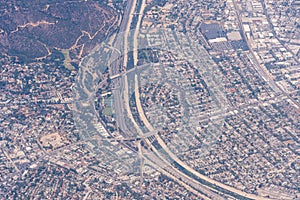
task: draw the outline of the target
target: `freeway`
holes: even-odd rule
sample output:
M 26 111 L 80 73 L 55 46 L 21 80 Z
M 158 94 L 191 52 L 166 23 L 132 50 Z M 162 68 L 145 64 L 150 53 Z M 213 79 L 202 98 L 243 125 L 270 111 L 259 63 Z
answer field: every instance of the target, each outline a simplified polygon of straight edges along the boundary
M 127 48 L 126 50 L 127 46 L 128 45 L 124 44 L 124 49 L 120 48 L 122 47 L 122 42 L 126 41 L 128 37 L 128 33 L 132 19 L 132 15 L 130 15 L 134 12 L 136 1 L 137 0 L 128 0 L 122 20 L 118 34 L 114 43 L 114 47 L 112 48 L 118 49 L 122 51 L 123 49 L 123 54 L 126 54 Z M 123 94 L 124 86 L 124 82 L 121 77 L 118 79 L 119 87 L 117 90 L 113 90 L 112 92 L 114 97 L 114 104 L 115 112 L 118 113 L 118 117 L 116 118 L 117 122 L 118 125 L 121 130 L 126 133 L 130 132 L 127 127 L 125 123 L 125 116 L 123 110 L 123 102 L 121 101 L 121 97 Z M 124 64 L 122 60 L 118 58 L 120 57 L 118 56 L 125 56 L 123 55 L 117 55 L 120 54 L 118 51 L 113 51 L 110 59 L 114 65 L 110 67 L 110 76 L 113 77 L 121 71 Z M 112 71 L 113 68 L 117 70 Z
M 239 26 L 244 38 L 245 38 L 247 44 L 250 52 L 250 55 L 247 55 L 251 63 L 254 67 L 255 69 L 264 81 L 273 89 L 276 94 L 280 94 L 281 92 L 280 88 L 277 86 L 275 82 L 265 69 L 260 65 L 255 56 L 248 39 L 247 39 L 240 15 L 240 14 L 238 11 L 238 9 L 237 4 L 235 0 L 233 0 L 233 5 L 234 3 L 235 10 L 237 17 Z
M 247 39 L 240 15 L 236 1 L 237 0 L 233 0 L 233 2 L 234 6 L 238 21 L 239 26 L 244 38 L 245 38 L 246 41 L 251 55 L 248 55 L 248 57 L 250 60 L 250 61 L 255 69 L 261 77 L 274 91 L 277 95 L 281 95 L 279 94 L 282 93 L 289 98 L 290 101 L 294 103 L 295 107 L 300 108 L 300 103 L 298 102 L 294 99 L 285 91 L 280 87 L 277 84 L 264 66 L 261 65 L 256 58 L 254 52 L 248 39 Z M 269 23 L 271 23 L 268 16 L 266 16 L 268 20 Z M 279 39 L 278 41 L 285 47 Z M 276 33 L 274 32 L 273 33 L 276 37 Z M 264 12 L 266 12 L 265 9 Z M 272 24 L 269 25 L 272 26 Z
M 264 198 L 251 194 L 249 194 L 211 179 L 199 173 L 177 158 L 178 157 L 171 152 L 157 133 L 155 136 L 146 137 L 144 140 L 149 149 L 153 151 L 147 151 L 139 145 L 139 157 L 144 160 L 151 163 L 152 166 L 163 173 L 168 175 L 178 181 L 182 185 L 183 185 L 190 191 L 197 194 L 200 197 L 205 198 L 208 196 L 209 198 L 220 199 L 224 196 L 229 196 L 247 199 L 264 199 Z M 128 95 L 127 75 L 126 73 L 121 76 L 117 76 L 111 73 L 111 77 L 116 77 L 120 84 L 118 90 L 113 90 L 116 117 L 119 127 L 126 133 L 130 133 L 131 126 L 129 128 L 125 121 L 125 117 L 129 117 L 141 138 L 145 137 L 132 116 L 131 110 L 129 106 Z M 127 55 L 128 47 L 129 30 L 132 19 L 132 13 L 134 12 L 136 1 L 129 0 L 126 9 L 120 29 L 120 32 L 125 31 L 124 38 L 117 37 L 115 44 L 115 48 L 118 49 L 122 41 L 121 39 L 124 39 L 124 43 L 123 50 L 124 54 L 123 65 L 117 62 L 115 63 L 115 67 L 119 67 L 119 71 L 122 71 L 121 67 L 126 66 L 128 59 Z M 140 100 L 138 88 L 138 79 L 136 74 L 133 82 L 134 82 L 136 104 L 140 118 L 150 132 L 154 132 L 154 129 L 145 116 Z M 137 41 L 138 33 L 144 6 L 144 0 L 143 0 L 141 8 L 139 12 L 139 18 L 137 28 L 134 33 L 133 43 L 134 51 L 133 61 L 136 68 L 137 60 L 137 53 L 138 45 Z M 157 149 L 157 146 L 153 145 L 154 140 L 160 146 L 164 153 Z M 113 54 L 111 59 L 116 60 L 118 54 Z M 147 152 L 147 154 L 143 154 L 142 150 Z M 177 163 L 177 168 L 172 164 Z M 141 176 L 143 176 L 143 172 L 141 170 Z M 124 101 L 123 103 L 122 97 L 124 97 Z
M 249 47 L 251 54 L 247 54 L 247 56 L 250 61 L 250 62 L 261 77 L 273 90 L 277 95 L 279 95 L 281 94 L 281 90 L 280 89 L 276 84 L 274 80 L 272 78 L 260 65 L 256 59 L 251 48 L 252 47 Z
M 240 197 L 246 199 L 264 199 L 254 195 L 248 194 L 211 179 L 199 173 L 178 159 L 168 148 L 158 134 L 153 135 L 154 129 L 148 121 L 143 111 L 140 101 L 138 87 L 138 80 L 137 76 L 132 80 L 134 83 L 137 107 L 141 118 L 144 122 L 150 131 L 150 133 L 143 134 L 141 130 L 137 130 L 140 135 L 136 138 L 145 142 L 148 148 L 144 148 L 140 143 L 138 144 L 139 150 L 138 155 L 142 160 L 151 164 L 154 168 L 170 177 L 183 186 L 191 192 L 196 194 L 200 197 L 208 199 L 214 198 L 215 199 L 222 199 L 222 197 L 227 196 Z M 125 120 L 127 116 L 132 116 L 130 108 L 128 105 L 128 98 L 127 73 L 125 73 L 112 80 L 119 87 L 113 90 L 116 118 L 118 125 L 123 132 L 130 134 L 132 127 L 128 126 Z M 132 19 L 131 13 L 134 11 L 136 0 L 129 0 L 126 9 L 119 32 L 125 32 L 123 39 L 128 42 L 128 32 Z M 88 89 L 86 78 L 87 74 L 83 73 L 85 76 L 81 79 L 79 75 L 78 88 L 82 88 L 84 94 L 90 98 L 87 99 L 92 101 L 93 95 Z M 127 58 L 118 60 L 120 52 L 114 51 L 111 57 L 112 60 L 116 60 L 114 66 L 120 70 L 127 62 Z M 119 49 L 123 40 L 118 36 L 114 43 L 115 49 Z M 85 119 L 90 119 L 86 109 L 85 108 L 84 113 L 77 113 L 84 115 Z M 136 40 L 138 35 L 135 31 L 134 37 L 135 49 L 137 49 L 137 45 Z M 139 128 L 134 121 L 133 117 L 129 117 L 137 129 Z M 112 78 L 118 70 L 113 72 L 110 68 L 110 74 Z M 123 49 L 126 54 L 128 44 L 125 44 Z M 135 54 L 134 59 L 134 63 L 137 63 L 137 57 Z M 127 103 L 123 104 L 122 97 L 124 97 Z M 92 70 L 84 69 L 92 75 Z M 97 113 L 94 109 L 91 114 Z M 158 144 L 154 146 L 153 141 Z M 141 171 L 141 178 L 143 175 L 143 171 Z M 128 136 L 124 141 L 129 140 Z M 160 148 L 156 148 L 159 144 Z M 175 162 L 177 166 L 173 166 Z M 124 63 L 120 63 L 122 60 Z M 141 20 L 138 21 L 140 24 Z M 79 92 L 82 91 L 78 89 Z
M 171 152 L 167 146 L 157 133 L 156 135 L 155 133 L 155 138 L 157 141 L 159 145 L 163 150 L 164 151 L 164 155 L 166 155 L 182 169 L 184 170 L 184 172 L 180 170 L 174 168 L 174 173 L 178 174 L 180 178 L 188 176 L 189 175 L 189 181 L 195 181 L 196 178 L 199 185 L 199 181 L 201 182 L 205 182 L 207 187 L 209 184 L 211 189 L 219 188 L 216 190 L 224 192 L 226 194 L 236 197 L 248 199 L 265 199 L 265 198 L 255 195 L 244 192 L 214 180 L 208 177 L 201 174 L 192 168 L 182 161 L 172 152 Z M 135 96 L 137 108 L 141 119 L 149 131 L 154 132 L 155 130 L 147 119 L 145 115 L 141 104 L 140 99 L 138 88 L 138 79 L 136 74 L 135 79 Z M 153 140 L 152 138 L 150 141 L 148 137 L 146 140 L 148 145 L 155 151 L 156 150 L 157 152 L 157 147 L 152 144 Z M 169 165 L 170 165 L 170 160 L 167 160 L 162 156 L 157 153 L 158 156 L 162 159 Z
M 136 2 L 135 0 L 128 0 L 127 3 L 123 17 L 123 19 L 120 26 L 119 33 L 121 33 L 125 31 L 128 25 L 128 24 L 131 25 L 128 23 L 130 16 L 130 15 L 132 12 L 132 7 L 133 9 Z
M 221 191 L 228 195 L 240 198 L 251 199 L 265 199 L 265 198 L 255 195 L 244 192 L 209 178 L 199 173 L 187 165 L 179 159 L 176 155 L 171 152 L 167 146 L 157 133 L 154 137 L 158 143 L 163 150 L 166 156 L 170 158 L 177 163 L 180 167 L 184 169 L 187 173 L 185 173 L 175 168 L 172 168 L 177 176 L 181 178 L 186 177 L 189 183 L 196 181 L 199 185 L 199 180 L 203 182 L 207 182 L 206 187 L 210 184 L 214 185 L 209 187 L 210 191 L 207 193 L 211 194 L 217 187 L 219 192 Z M 134 85 L 135 97 L 137 109 L 141 119 L 147 128 L 150 132 L 154 132 L 156 130 L 152 126 L 148 120 L 145 115 L 140 101 L 138 77 L 135 73 L 134 81 Z M 143 5 L 139 14 L 139 18 L 137 28 L 135 31 L 133 42 L 134 42 L 134 57 L 133 57 L 135 66 L 136 68 L 137 60 L 137 49 L 138 49 L 136 40 L 137 40 L 140 23 L 141 22 L 140 18 L 143 10 Z M 166 159 L 158 152 L 156 148 L 152 143 L 153 139 L 148 138 L 144 141 L 156 152 L 156 156 L 163 160 L 170 167 L 170 160 Z M 130 112 L 130 108 L 126 111 Z M 190 176 L 186 175 L 189 174 Z M 203 192 L 203 187 L 202 190 Z
M 128 33 L 128 29 L 131 23 L 131 14 L 134 10 L 136 1 L 129 0 L 127 4 L 126 9 L 121 26 L 120 27 L 120 32 L 125 32 L 124 38 L 117 37 L 117 38 L 114 44 L 116 49 L 120 49 L 121 45 L 122 39 L 124 39 L 124 56 L 123 65 L 117 62 L 115 62 L 113 67 L 117 68 L 119 65 L 119 70 L 114 70 L 114 74 L 110 68 L 110 75 L 115 78 L 114 80 L 118 79 L 118 89 L 113 90 L 116 117 L 117 123 L 119 127 L 122 131 L 126 133 L 130 132 L 125 121 L 125 110 L 127 111 L 127 116 L 134 122 L 128 102 L 128 94 L 127 75 L 126 73 L 119 76 L 117 72 L 122 70 L 120 68 L 126 65 L 128 57 L 127 58 Z M 207 196 L 223 199 L 219 195 L 215 194 L 208 189 L 203 186 L 199 185 L 193 179 L 184 176 L 185 175 L 174 168 L 167 170 L 163 169 L 161 166 L 171 165 L 167 162 L 161 159 L 156 155 L 151 152 L 148 152 L 147 155 L 143 155 L 142 148 L 139 143 L 139 151 L 138 153 L 140 158 L 146 161 L 162 173 L 175 180 L 180 184 L 184 186 L 189 191 L 204 199 L 210 199 L 204 195 L 199 191 L 200 187 L 202 191 L 206 191 L 210 194 L 212 194 Z M 142 134 L 142 130 L 138 130 L 140 137 L 136 138 L 143 138 L 148 137 L 152 138 L 154 133 L 152 131 L 148 134 Z M 134 36 L 134 43 L 135 49 L 137 49 L 137 42 L 138 30 L 136 30 Z M 119 56 L 114 52 L 111 58 L 114 61 Z M 145 0 L 143 0 L 143 4 L 140 9 L 143 9 L 145 4 Z M 141 23 L 141 14 L 137 23 Z M 137 51 L 136 50 L 134 58 L 137 59 Z M 143 175 L 141 164 L 141 179 Z M 135 122 L 134 126 L 139 129 L 139 128 Z M 124 97 L 125 102 L 122 101 L 122 96 Z M 189 186 L 193 182 L 194 187 Z M 185 177 L 185 181 L 180 180 Z M 195 188 L 195 184 L 197 187 L 198 191 Z M 133 61 L 137 64 L 137 60 Z M 123 103 L 125 103 L 125 108 L 124 107 Z M 142 11 L 139 12 L 142 13 Z

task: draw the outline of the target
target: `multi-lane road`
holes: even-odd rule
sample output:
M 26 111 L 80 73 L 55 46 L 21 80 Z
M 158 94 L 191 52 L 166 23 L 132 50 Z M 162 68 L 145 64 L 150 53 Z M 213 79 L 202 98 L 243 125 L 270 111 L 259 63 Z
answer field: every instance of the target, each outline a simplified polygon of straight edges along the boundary
M 298 102 L 294 99 L 285 91 L 280 87 L 278 85 L 274 80 L 270 74 L 265 67 L 260 64 L 256 58 L 253 50 L 249 41 L 246 36 L 241 17 L 237 4 L 236 0 L 233 0 L 233 5 L 234 3 L 235 10 L 237 17 L 240 29 L 246 41 L 249 48 L 250 54 L 248 57 L 251 63 L 260 76 L 273 90 L 277 95 L 283 94 L 289 98 L 291 102 L 293 102 L 296 107 L 299 108 L 300 108 L 300 103 Z M 268 16 L 266 15 L 267 18 L 269 23 L 271 23 L 271 22 Z M 264 9 L 264 12 L 266 12 L 265 9 L 266 9 L 264 4 L 262 4 Z M 285 45 L 281 43 L 279 39 L 278 41 L 285 47 Z M 273 34 L 276 35 L 276 34 L 273 30 Z M 272 24 L 268 24 L 271 26 L 272 26 Z
M 119 74 L 123 69 L 124 63 L 122 59 L 121 58 L 123 57 L 127 50 L 125 48 L 125 43 L 124 45 L 125 40 L 127 40 L 129 32 L 130 25 L 132 20 L 132 15 L 130 15 L 134 12 L 136 1 L 137 0 L 128 0 L 127 3 L 122 20 L 118 33 L 113 44 L 113 48 L 119 50 L 117 51 L 113 51 L 110 58 L 112 65 L 111 67 L 110 65 L 110 76 L 113 77 L 117 74 Z M 126 125 L 125 119 L 126 117 L 123 111 L 124 110 L 124 106 L 121 98 L 123 94 L 124 88 L 124 81 L 121 77 L 117 77 L 119 78 L 113 80 L 113 83 L 117 85 L 117 89 L 116 87 L 112 92 L 114 97 L 114 103 L 115 113 L 117 113 L 117 118 L 116 116 L 117 123 L 120 129 L 125 133 L 131 132 L 130 131 Z M 122 53 L 120 55 L 120 52 L 124 52 Z
M 137 136 L 149 147 L 146 150 L 142 145 L 138 144 L 139 150 L 138 154 L 140 158 L 149 163 L 160 172 L 171 177 L 188 190 L 194 193 L 204 199 L 221 199 L 229 196 L 237 198 L 252 199 L 265 199 L 263 198 L 252 194 L 248 194 L 244 192 L 211 179 L 197 172 L 180 160 L 168 148 L 158 134 L 152 135 L 146 138 L 142 135 Z M 110 58 L 111 61 L 115 61 L 113 65 L 114 71 L 110 66 L 110 77 L 113 77 L 125 70 L 128 59 L 127 54 L 129 42 L 133 42 L 132 46 L 138 49 L 137 42 L 138 32 L 135 32 L 133 41 L 129 41 L 130 27 L 134 11 L 135 12 L 140 14 L 144 13 L 140 10 L 136 11 L 136 0 L 128 0 L 127 4 L 118 34 L 113 44 L 113 48 L 120 50 L 118 51 L 113 51 Z M 130 108 L 127 104 L 129 103 L 128 96 L 127 73 L 124 73 L 113 80 L 116 86 L 113 90 L 114 106 L 117 123 L 119 127 L 125 135 L 123 136 L 131 135 L 131 128 L 126 121 L 126 118 L 131 120 L 133 120 Z M 136 101 L 139 113 L 147 127 L 151 132 L 155 131 L 147 120 L 143 112 L 139 99 Z M 136 97 L 139 98 L 138 89 L 138 80 L 136 77 L 133 81 L 135 88 Z M 134 63 L 137 63 L 137 52 L 135 52 Z M 140 26 L 141 20 L 138 20 L 137 28 Z M 143 130 L 138 130 L 138 134 L 143 134 Z M 133 123 L 135 128 L 139 129 L 134 121 Z M 119 55 L 121 51 L 125 55 Z M 157 143 L 157 145 L 153 145 L 153 141 Z M 141 176 L 143 176 L 143 172 L 141 170 Z M 144 9 L 142 5 L 140 9 Z

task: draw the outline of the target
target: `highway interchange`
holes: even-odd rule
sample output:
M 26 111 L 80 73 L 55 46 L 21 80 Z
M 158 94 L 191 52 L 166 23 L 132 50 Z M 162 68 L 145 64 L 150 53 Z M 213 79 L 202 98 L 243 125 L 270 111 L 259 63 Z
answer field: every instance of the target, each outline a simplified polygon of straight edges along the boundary
M 131 31 L 129 30 L 132 22 L 133 12 L 143 14 L 141 10 L 136 11 L 136 0 L 129 0 L 126 7 L 119 31 L 112 45 L 111 49 L 113 49 L 108 62 L 110 77 L 115 77 L 111 80 L 114 87 L 112 91 L 114 106 L 114 110 L 118 127 L 123 135 L 124 141 L 136 138 L 135 142 L 138 148 L 137 154 L 140 161 L 140 168 L 141 182 L 143 178 L 143 168 L 144 164 L 148 164 L 160 172 L 175 180 L 191 192 L 203 199 L 223 199 L 231 197 L 242 199 L 266 199 L 253 194 L 249 194 L 224 184 L 211 179 L 201 174 L 190 167 L 180 160 L 175 154 L 171 152 L 158 133 L 148 121 L 143 111 L 139 98 L 139 93 L 138 89 L 139 85 L 137 75 L 132 80 L 135 90 L 136 102 L 140 117 L 143 121 L 150 133 L 144 133 L 134 120 L 132 116 L 128 98 L 129 94 L 128 83 L 126 69 L 128 58 L 127 54 L 129 50 L 128 46 L 134 46 L 134 50 L 138 49 L 137 39 L 139 30 L 134 30 L 134 36 L 133 40 L 129 40 Z M 88 102 L 93 102 L 94 95 L 86 84 L 90 84 L 83 80 L 94 70 L 81 69 L 82 76 L 79 76 L 78 87 L 83 88 L 77 91 L 86 94 Z M 88 111 L 91 114 L 97 114 L 95 107 L 89 108 L 85 112 L 82 118 L 88 120 Z M 133 55 L 135 66 L 133 67 L 137 69 L 137 51 Z M 114 139 L 126 148 L 129 148 L 120 140 Z M 95 118 L 93 118 L 87 123 L 92 124 Z M 127 124 L 129 119 L 132 121 L 131 126 Z M 98 66 L 100 63 L 92 63 L 92 65 Z M 93 75 L 95 81 L 97 75 Z M 96 86 L 93 91 L 96 92 L 97 88 Z M 139 19 L 137 23 L 142 23 Z M 140 9 L 144 9 L 142 5 Z M 89 124 L 84 127 L 89 127 Z
M 140 135 L 136 138 L 143 138 L 148 147 L 145 149 L 139 144 L 139 156 L 144 161 L 149 163 L 159 171 L 178 181 L 182 185 L 192 192 L 197 194 L 204 199 L 224 199 L 224 195 L 238 198 L 251 199 L 265 199 L 261 197 L 243 192 L 213 180 L 197 172 L 178 159 L 168 148 L 157 133 L 154 138 L 152 134 L 150 135 L 152 136 L 144 137 Z M 130 107 L 129 109 L 124 106 L 124 99 L 128 98 L 127 77 L 126 79 L 127 74 L 125 73 L 117 77 L 118 83 L 119 83 L 118 88 L 113 91 L 115 107 L 116 118 L 118 125 L 123 132 L 131 136 L 130 130 L 125 120 L 127 116 L 124 114 L 131 115 Z M 132 20 L 132 15 L 130 15 L 135 7 L 136 1 L 129 0 L 126 7 L 119 33 L 126 33 L 120 38 L 124 37 L 125 43 L 123 48 L 123 55 L 128 52 L 127 41 L 128 43 L 129 32 L 128 28 Z M 135 92 L 138 109 L 141 118 L 150 132 L 156 132 L 146 118 L 139 101 L 138 89 L 138 80 L 136 74 L 134 82 L 135 86 Z M 125 58 L 123 63 L 119 63 L 112 67 L 119 67 L 119 70 L 113 70 L 120 73 L 122 70 L 126 70 L 127 60 L 127 56 L 124 56 Z M 134 50 L 138 49 L 136 42 L 138 35 L 138 28 L 134 33 L 134 37 L 133 41 Z M 120 41 L 117 39 L 115 48 L 120 47 Z M 135 55 L 134 58 L 135 68 L 137 68 L 136 64 L 137 62 L 137 55 Z M 157 142 L 159 147 L 153 145 L 153 142 Z M 141 166 L 141 177 L 143 173 L 142 164 Z M 139 134 L 143 134 L 141 130 L 137 130 Z M 116 74 L 111 74 L 111 77 L 118 75 Z M 136 130 L 140 128 L 135 125 Z M 137 50 L 133 53 L 137 54 Z M 176 162 L 178 166 L 174 166 Z M 135 12 L 140 13 L 140 10 Z M 136 26 L 139 27 L 140 23 Z

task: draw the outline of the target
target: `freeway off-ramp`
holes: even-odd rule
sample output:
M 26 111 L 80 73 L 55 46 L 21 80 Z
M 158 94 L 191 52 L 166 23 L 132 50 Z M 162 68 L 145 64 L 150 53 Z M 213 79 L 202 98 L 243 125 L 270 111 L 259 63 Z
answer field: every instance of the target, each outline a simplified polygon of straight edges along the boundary
M 241 197 L 247 199 L 266 199 L 253 194 L 249 194 L 209 178 L 201 174 L 183 162 L 174 154 L 169 149 L 162 139 L 160 137 L 147 119 L 143 110 L 140 100 L 138 87 L 139 87 L 138 77 L 135 74 L 134 82 L 137 108 L 140 118 L 151 133 L 149 137 L 144 136 L 142 131 L 138 130 L 140 140 L 145 140 L 149 148 L 154 151 L 147 150 L 143 150 L 143 146 L 139 145 L 139 156 L 148 162 L 159 171 L 169 176 L 185 187 L 186 189 L 202 198 L 207 198 L 200 193 L 205 193 L 206 196 L 217 198 L 221 198 L 220 192 L 225 196 Z M 115 106 L 115 111 L 119 128 L 123 131 L 129 133 L 131 128 L 126 123 L 125 118 L 129 117 L 130 120 L 133 121 L 135 128 L 140 129 L 132 116 L 128 101 L 127 73 L 125 73 L 116 78 L 119 82 L 118 85 L 118 89 L 113 90 L 113 94 Z M 119 33 L 123 33 L 124 38 L 118 36 L 113 46 L 117 49 L 121 47 L 122 42 L 124 42 L 124 46 L 120 50 L 124 52 L 124 60 L 121 59 L 115 63 L 115 67 L 121 69 L 113 71 L 116 73 L 112 73 L 110 69 L 111 77 L 122 71 L 128 60 L 127 54 L 128 48 L 129 29 L 132 21 L 132 14 L 135 10 L 136 0 L 127 0 L 127 5 L 120 28 Z M 138 38 L 138 30 L 135 31 L 133 43 L 134 49 L 138 49 L 137 36 Z M 163 151 L 163 153 L 152 144 L 153 140 L 157 141 Z M 112 53 L 111 60 L 116 60 L 120 55 L 116 52 Z M 137 64 L 137 52 L 134 52 L 134 63 Z M 184 171 L 180 170 L 178 167 L 174 166 L 176 162 Z M 143 11 L 139 11 L 139 19 L 141 18 Z M 140 26 L 141 20 L 138 20 L 138 27 Z M 208 184 L 203 184 L 203 182 L 210 183 Z M 171 158 L 171 161 L 165 157 Z M 81 83 L 85 84 L 85 80 Z M 155 137 L 152 134 L 154 131 Z M 162 168 L 162 165 L 167 168 Z M 124 105 L 123 97 L 125 101 Z M 145 0 L 143 0 L 144 5 Z

